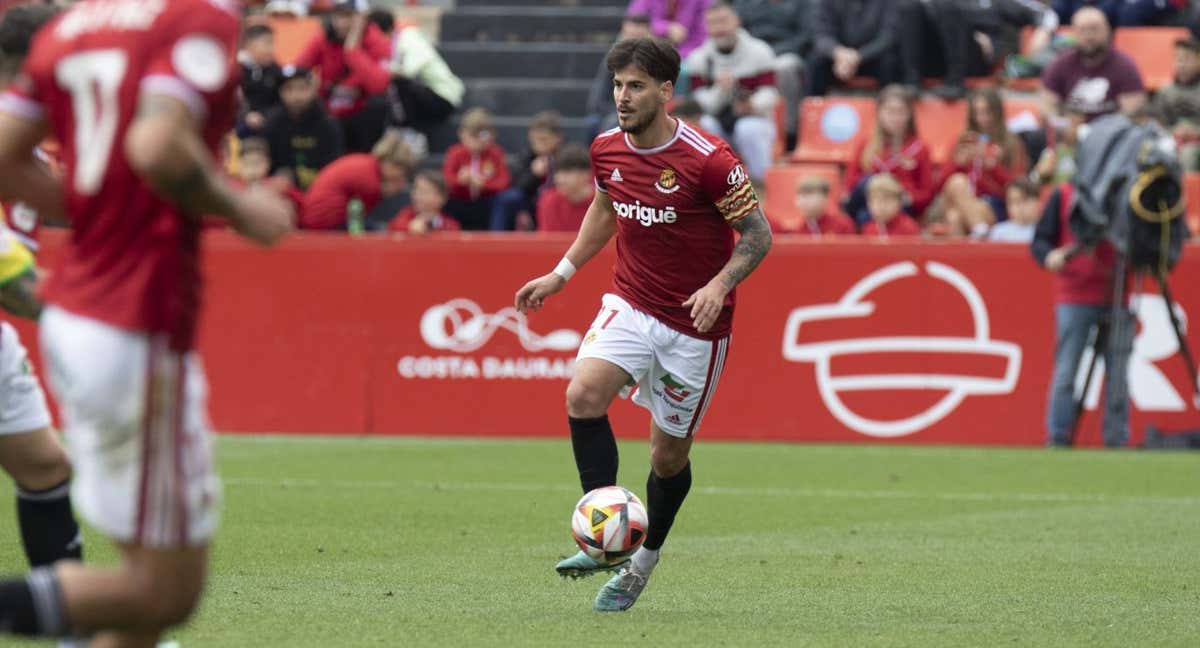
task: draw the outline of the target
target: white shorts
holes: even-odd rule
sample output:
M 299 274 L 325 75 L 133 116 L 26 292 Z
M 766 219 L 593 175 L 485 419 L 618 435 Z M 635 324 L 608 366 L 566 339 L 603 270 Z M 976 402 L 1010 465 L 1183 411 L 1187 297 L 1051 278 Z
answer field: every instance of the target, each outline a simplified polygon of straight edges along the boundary
M 623 299 L 613 294 L 603 296 L 601 311 L 582 341 L 577 359 L 592 358 L 608 361 L 624 369 L 638 386 L 632 396 L 635 403 L 649 410 L 656 425 L 671 436 L 685 439 L 695 433 L 710 403 L 722 372 L 729 344 L 729 337 L 718 340 L 704 340 L 692 337 L 673 329 L 654 317 L 636 309 Z
M 50 426 L 51 420 L 44 393 L 33 371 L 26 352 L 15 329 L 8 322 L 0 322 L 0 436 L 34 432 Z
M 49 381 L 60 405 L 66 441 L 74 468 L 72 499 L 80 515 L 111 540 L 159 549 L 205 545 L 216 529 L 221 487 L 213 469 L 210 431 L 205 409 L 207 386 L 196 354 L 170 350 L 165 336 L 130 331 L 49 306 L 41 317 L 41 336 Z

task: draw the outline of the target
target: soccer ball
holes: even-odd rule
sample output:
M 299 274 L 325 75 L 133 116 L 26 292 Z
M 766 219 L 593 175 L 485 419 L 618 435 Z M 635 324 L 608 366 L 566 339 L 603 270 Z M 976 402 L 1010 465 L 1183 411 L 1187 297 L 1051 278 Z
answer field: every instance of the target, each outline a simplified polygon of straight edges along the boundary
M 646 509 L 638 497 L 628 490 L 618 486 L 611 486 L 596 489 L 584 495 L 575 507 L 572 517 L 572 535 L 582 551 L 592 558 L 604 564 L 615 564 L 623 561 L 639 548 L 644 541 L 648 520 Z

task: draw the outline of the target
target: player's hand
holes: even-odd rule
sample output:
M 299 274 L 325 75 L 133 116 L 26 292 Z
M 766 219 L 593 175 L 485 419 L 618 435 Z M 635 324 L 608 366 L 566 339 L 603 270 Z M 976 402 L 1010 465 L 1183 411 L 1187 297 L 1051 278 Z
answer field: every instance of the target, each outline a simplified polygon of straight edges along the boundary
M 685 308 L 691 308 L 690 315 L 693 319 L 693 325 L 699 333 L 707 333 L 716 322 L 721 313 L 728 291 L 717 281 L 712 281 L 694 293 L 681 305 Z
M 239 217 L 233 221 L 234 229 L 247 238 L 263 246 L 272 246 L 293 229 L 295 219 L 295 215 L 292 203 L 271 189 L 263 186 L 252 186 L 242 193 L 239 202 Z
M 531 170 L 534 175 L 541 178 L 545 178 L 549 171 L 549 159 L 545 156 L 538 156 L 531 162 Z
M 546 298 L 560 291 L 567 281 L 556 273 L 550 273 L 529 282 L 516 293 L 514 304 L 518 311 L 522 313 L 528 313 L 540 309 L 544 304 Z

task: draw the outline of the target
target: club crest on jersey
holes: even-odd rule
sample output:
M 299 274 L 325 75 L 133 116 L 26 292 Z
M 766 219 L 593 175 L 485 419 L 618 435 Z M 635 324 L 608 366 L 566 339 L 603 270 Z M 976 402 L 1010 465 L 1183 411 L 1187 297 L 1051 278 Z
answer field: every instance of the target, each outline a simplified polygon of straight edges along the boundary
M 674 169 L 666 168 L 661 170 L 660 175 L 654 187 L 660 192 L 665 194 L 669 194 L 673 193 L 679 189 L 678 181 Z

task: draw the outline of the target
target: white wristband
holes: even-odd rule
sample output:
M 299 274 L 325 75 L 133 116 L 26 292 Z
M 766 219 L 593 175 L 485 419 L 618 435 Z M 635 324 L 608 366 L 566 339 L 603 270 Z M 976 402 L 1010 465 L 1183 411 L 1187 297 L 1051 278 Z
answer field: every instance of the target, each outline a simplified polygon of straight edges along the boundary
M 553 273 L 564 279 L 564 281 L 568 280 L 576 273 L 577 269 L 573 263 L 569 259 L 564 256 L 553 270 Z

